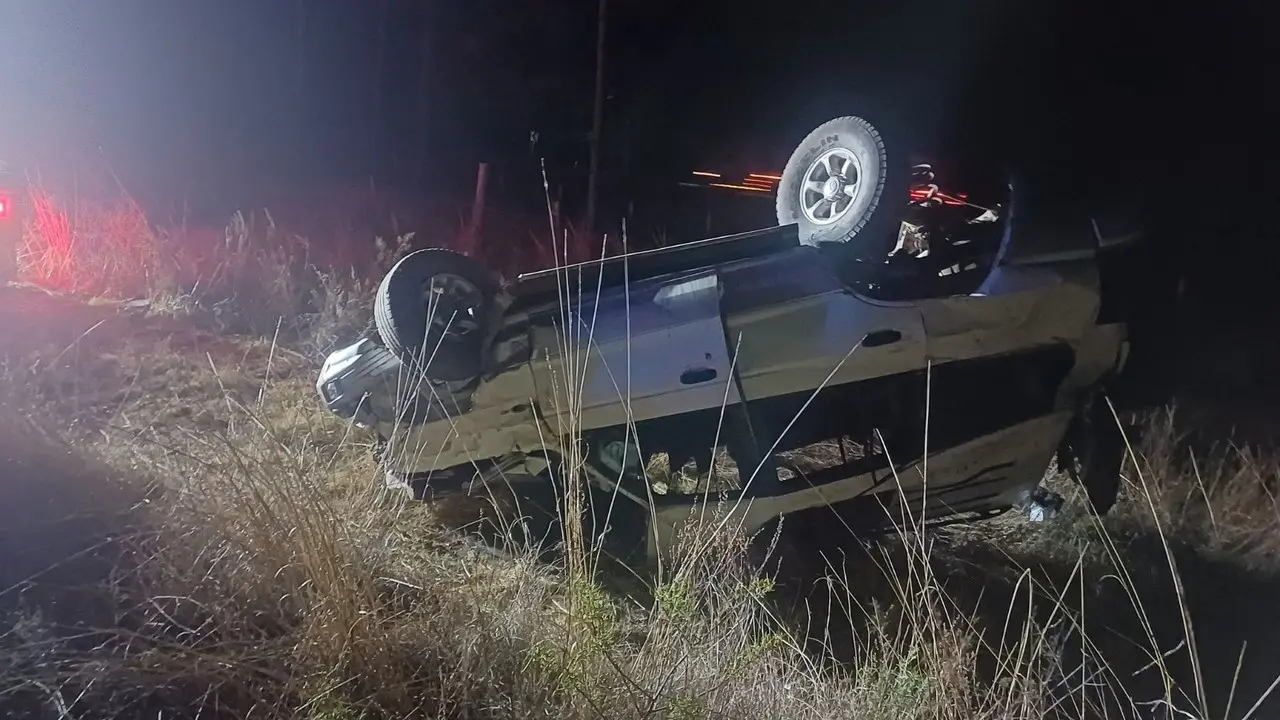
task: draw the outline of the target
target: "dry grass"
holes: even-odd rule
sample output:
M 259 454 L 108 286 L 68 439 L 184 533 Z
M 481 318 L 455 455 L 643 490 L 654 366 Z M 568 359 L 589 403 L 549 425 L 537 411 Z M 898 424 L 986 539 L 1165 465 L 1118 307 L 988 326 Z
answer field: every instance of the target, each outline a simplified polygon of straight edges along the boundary
M 174 393 L 161 401 L 144 391 L 115 408 L 100 408 L 110 420 L 79 439 L 79 453 L 53 452 L 26 436 L 6 454 L 28 474 L 6 472 L 9 507 L 58 507 L 57 496 L 81 485 L 95 488 L 109 476 L 130 513 L 127 525 L 104 521 L 104 529 L 129 528 L 129 535 L 111 540 L 121 558 L 88 583 L 110 609 L 98 617 L 91 649 L 74 642 L 86 633 L 28 612 L 15 615 L 14 633 L 41 637 L 39 658 L 28 657 L 22 641 L 10 650 L 2 695 L 16 711 L 74 703 L 74 716 L 131 717 L 163 707 L 169 715 L 378 717 L 437 716 L 703 716 L 714 707 L 739 717 L 766 710 L 791 715 L 805 708 L 863 706 L 860 688 L 824 675 L 773 623 L 762 600 L 769 586 L 740 565 L 732 552 L 662 588 L 653 609 L 618 603 L 585 577 L 574 580 L 524 554 L 496 558 L 441 530 L 426 508 L 409 508 L 373 492 L 375 471 L 341 426 L 298 402 L 298 384 L 279 380 L 261 399 L 249 400 L 255 363 L 241 363 L 236 379 L 198 371 L 200 359 L 154 352 L 147 355 Z M 84 459 L 102 475 L 62 471 L 44 455 Z M 28 418 L 63 397 L 13 396 L 10 406 L 28 406 Z M 222 408 L 217 422 L 193 420 L 185 426 L 172 406 L 191 404 L 197 416 Z M 42 522 L 15 540 L 36 548 L 54 525 Z M 104 439 L 85 448 L 94 432 Z
M 269 212 L 235 213 L 221 231 L 179 226 L 154 228 L 137 203 L 124 192 L 99 203 L 75 195 L 68 199 L 38 185 L 29 189 L 23 246 L 19 250 L 19 269 L 22 279 L 47 290 L 83 297 L 146 298 L 156 314 L 188 318 L 219 332 L 281 339 L 314 352 L 326 352 L 341 343 L 353 341 L 370 328 L 372 291 L 382 274 L 412 247 L 413 233 L 401 234 L 388 241 L 372 235 L 336 248 L 332 242 L 316 248 L 304 237 L 281 229 Z
M 38 182 L 27 191 L 23 246 L 17 249 L 20 277 L 44 289 L 83 297 L 148 298 L 157 312 L 196 318 L 219 332 L 281 338 L 321 354 L 370 330 L 372 290 L 391 265 L 416 246 L 444 246 L 489 258 L 491 267 L 508 274 L 588 259 L 598 251 L 602 240 L 554 218 L 551 232 L 524 219 L 490 210 L 485 237 L 473 237 L 466 227 L 466 212 L 436 207 L 405 219 L 376 192 L 330 198 L 324 204 L 301 211 L 295 203 L 287 203 L 288 226 L 327 230 L 322 239 L 284 229 L 269 209 L 234 213 L 222 229 L 197 228 L 181 223 L 160 227 L 153 224 L 138 203 L 115 182 L 101 201 L 73 192 L 58 192 Z
M 536 560 L 532 551 L 496 555 L 442 525 L 431 510 L 382 493 L 366 447 L 312 402 L 306 362 L 281 350 L 250 344 L 212 359 L 151 346 L 71 370 L 110 381 L 150 377 L 125 395 L 80 401 L 81 412 L 99 420 L 81 424 L 70 445 L 32 419 L 66 414 L 65 382 L 10 383 L 5 427 L 5 546 L 39 549 L 5 566 L 6 625 L 0 697 L 11 717 L 77 717 L 432 717 L 731 717 L 1008 718 L 1101 716 L 1140 717 L 1149 701 L 1167 701 L 1202 716 L 1191 684 L 1181 685 L 1184 646 L 1151 673 L 1171 682 L 1142 683 L 1127 675 L 1178 645 L 1179 611 L 1169 614 L 1172 571 L 1133 565 L 1149 556 L 1127 544 L 1155 527 L 1156 517 L 1143 511 L 1141 481 L 1131 473 L 1127 500 L 1109 528 L 1080 517 L 1042 528 L 1017 522 L 956 531 L 913 533 L 870 546 L 841 539 L 825 545 L 787 533 L 750 542 L 732 536 L 688 538 L 713 551 L 674 567 L 643 597 L 614 595 L 608 582 Z M 1141 449 L 1148 485 L 1214 500 L 1214 515 L 1182 513 L 1183 526 L 1162 525 L 1173 540 L 1222 530 L 1223 517 L 1240 517 L 1240 531 L 1265 532 L 1267 515 L 1244 490 L 1266 485 L 1251 457 L 1218 458 L 1236 493 L 1215 496 L 1203 472 L 1199 480 L 1171 464 L 1152 466 L 1172 437 L 1151 431 Z M 1210 547 L 1194 550 L 1211 566 L 1223 552 L 1261 574 L 1271 555 Z M 1080 598 L 1086 577 L 1129 576 L 1111 592 Z M 1243 682 L 1237 704 L 1252 704 L 1265 673 Z M 1127 607 L 1137 622 L 1097 621 L 1092 615 Z M 783 565 L 760 565 L 762 540 Z M 787 602 L 802 580 L 808 603 Z M 1207 657 L 1234 669 L 1236 655 Z M 1211 605 L 1196 620 L 1215 622 Z M 1137 631 L 1116 642 L 1116 629 Z
M 1150 416 L 1147 421 L 1148 434 L 1139 450 L 1138 469 L 1142 470 L 1143 482 L 1133 490 L 1126 519 L 1134 526 L 1163 533 L 1186 545 L 1219 558 L 1259 568 L 1272 569 L 1280 567 L 1280 536 L 1273 532 L 1280 522 L 1280 508 L 1275 493 L 1280 474 L 1280 460 L 1249 447 L 1229 444 L 1201 449 L 1188 445 L 1178 428 L 1173 407 Z
M 115 333 L 115 341 L 46 361 L 10 364 L 0 398 L 0 704 L 6 717 L 95 718 L 714 717 L 889 718 L 1190 717 L 1243 717 L 1280 675 L 1277 569 L 1274 460 L 1230 448 L 1192 456 L 1166 417 L 1151 420 L 1126 472 L 1126 494 L 1113 516 L 1100 521 L 1076 510 L 1048 525 L 1009 519 L 972 527 L 906 533 L 874 543 L 852 537 L 829 516 L 786 522 L 770 537 L 747 538 L 690 527 L 677 562 L 655 577 L 619 579 L 591 532 L 571 532 L 553 561 L 512 533 L 503 552 L 494 552 L 428 506 L 414 506 L 384 491 L 366 439 L 323 412 L 312 394 L 317 353 L 365 329 L 370 274 L 352 268 L 319 275 L 305 242 L 263 218 L 238 217 L 198 261 L 171 253 L 149 265 L 163 233 L 139 240 L 136 268 L 172 267 L 187 282 L 144 288 L 185 320 L 164 332 Z M 52 210 L 27 258 L 90 257 L 92 243 L 49 241 L 61 221 Z M 586 515 L 581 478 L 569 472 L 562 510 L 568 518 Z M 87 261 L 30 260 L 52 278 Z M 193 314 L 227 334 L 184 332 Z M 376 269 L 408 245 L 379 246 Z M 83 279 L 63 288 L 106 292 L 112 288 Z M 789 459 L 799 472 L 817 456 Z
M 44 286 L 86 295 L 143 296 L 163 280 L 156 277 L 160 262 L 156 235 L 142 209 L 129 197 L 107 204 L 82 201 L 70 205 L 61 202 L 48 191 L 33 188 L 28 197 L 29 214 L 25 246 L 19 249 L 19 271 L 25 277 Z

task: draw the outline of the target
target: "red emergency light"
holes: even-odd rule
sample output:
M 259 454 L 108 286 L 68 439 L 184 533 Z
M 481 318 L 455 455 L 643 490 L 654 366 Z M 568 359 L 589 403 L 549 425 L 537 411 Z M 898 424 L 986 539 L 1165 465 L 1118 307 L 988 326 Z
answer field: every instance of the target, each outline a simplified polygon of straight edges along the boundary
M 0 192 L 0 221 L 10 219 L 12 212 L 12 202 L 10 196 Z

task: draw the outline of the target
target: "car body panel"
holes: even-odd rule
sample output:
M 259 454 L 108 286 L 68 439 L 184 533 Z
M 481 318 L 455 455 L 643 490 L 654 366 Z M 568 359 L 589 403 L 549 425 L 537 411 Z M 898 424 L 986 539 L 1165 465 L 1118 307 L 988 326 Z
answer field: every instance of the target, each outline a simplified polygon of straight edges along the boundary
M 839 503 L 892 489 L 913 518 L 920 518 L 922 505 L 925 519 L 941 517 L 954 513 L 1015 504 L 1040 481 L 1074 413 L 1064 410 L 1020 423 L 960 445 L 928 454 L 927 468 L 921 457 L 905 462 L 894 473 L 870 472 L 821 486 L 797 488 L 794 492 L 729 501 L 724 512 L 714 517 L 715 522 L 735 526 L 748 534 L 757 532 L 774 519 L 810 509 L 832 507 L 832 522 L 838 523 Z M 656 508 L 650 542 L 655 544 L 654 553 L 670 547 L 675 531 L 702 507 L 702 501 L 695 497 L 679 502 L 666 503 Z
M 825 268 L 822 256 L 811 248 L 798 248 L 770 256 L 750 258 L 707 269 L 647 279 L 625 288 L 610 288 L 579 302 L 571 315 L 548 309 L 540 316 L 520 318 L 532 349 L 530 361 L 486 379 L 473 395 L 470 411 L 449 421 L 398 429 L 415 446 L 437 446 L 435 453 L 402 454 L 407 472 L 422 472 L 471 462 L 492 452 L 555 447 L 565 434 L 728 406 L 745 399 L 751 401 L 905 373 L 960 360 L 995 356 L 1062 342 L 1091 359 L 1092 367 L 1076 368 L 1071 383 L 1091 384 L 1114 361 L 1123 330 L 1094 325 L 1099 305 L 1096 277 L 1088 263 L 996 268 L 978 294 L 886 303 L 854 293 Z M 887 330 L 899 335 L 896 341 L 870 346 L 858 344 L 866 337 Z M 524 430 L 512 427 L 536 417 L 540 419 Z M 566 320 L 574 330 L 564 333 Z
M 530 365 L 520 365 L 509 369 L 479 386 L 470 400 L 470 406 L 465 412 L 447 411 L 448 399 L 434 396 L 429 400 L 446 406 L 446 416 L 440 420 L 419 424 L 386 421 L 377 426 L 377 433 L 388 441 L 383 461 L 391 468 L 404 472 L 418 472 L 418 467 L 433 470 L 459 465 L 475 465 L 486 460 L 512 454 L 533 454 L 545 447 L 556 434 L 537 411 L 533 370 Z M 417 392 L 431 393 L 416 387 Z
M 726 408 L 745 408 L 749 428 L 754 407 L 802 410 L 815 397 L 864 386 L 889 387 L 888 403 L 907 406 L 897 421 L 928 418 L 925 388 L 950 416 L 937 420 L 936 450 L 906 436 L 907 457 L 890 458 L 889 482 L 883 469 L 828 477 L 818 486 L 759 476 L 733 506 L 733 518 L 753 530 L 780 515 L 894 490 L 933 516 L 1008 508 L 1038 484 L 1068 425 L 1102 380 L 1123 364 L 1128 333 L 1122 322 L 1099 323 L 1101 303 L 1096 234 L 1069 228 L 1040 243 L 1014 244 L 1010 228 L 1037 227 L 1024 218 L 1006 228 L 1000 252 L 975 293 L 883 301 L 861 291 L 823 249 L 798 245 L 791 227 L 747 233 L 741 246 L 718 238 L 679 248 L 635 254 L 635 268 L 620 258 L 522 277 L 511 290 L 500 318 L 494 355 L 502 355 L 467 398 L 466 407 L 442 419 L 414 424 L 378 422 L 375 431 L 387 441 L 387 467 L 403 475 L 418 475 L 523 457 L 535 474 L 552 454 L 564 457 L 581 436 L 675 420 L 667 434 L 686 432 L 680 418 L 710 419 L 718 436 Z M 657 536 L 706 497 L 696 494 L 655 499 Z M 792 426 L 774 418 L 747 432 L 761 453 L 772 454 L 771 444 Z M 1005 412 L 979 419 L 987 393 L 1021 396 Z M 826 404 L 836 426 L 846 406 Z M 921 385 L 898 398 L 892 388 Z
M 1100 305 L 1096 276 L 1084 268 L 1068 267 L 997 267 L 982 289 L 974 294 L 933 299 L 918 304 L 928 340 L 928 357 L 934 363 L 1010 352 L 1025 347 L 1086 337 L 1093 328 Z
M 926 339 L 919 310 L 912 306 L 887 307 L 869 303 L 846 289 L 807 297 L 731 316 L 726 323 L 730 337 L 739 347 L 739 372 L 745 395 L 753 399 L 817 389 L 823 385 L 836 385 L 919 369 L 925 366 Z M 898 333 L 900 339 L 883 345 L 869 346 L 861 343 L 866 336 L 884 332 Z
M 596 300 L 584 301 L 569 320 L 571 333 L 545 326 L 533 328 L 535 353 L 533 364 L 538 403 L 555 427 L 584 429 L 606 427 L 693 411 L 717 408 L 740 401 L 735 385 L 729 382 L 732 361 L 725 339 L 719 304 L 720 288 L 717 272 L 713 269 L 640 281 L 629 288 L 604 293 Z

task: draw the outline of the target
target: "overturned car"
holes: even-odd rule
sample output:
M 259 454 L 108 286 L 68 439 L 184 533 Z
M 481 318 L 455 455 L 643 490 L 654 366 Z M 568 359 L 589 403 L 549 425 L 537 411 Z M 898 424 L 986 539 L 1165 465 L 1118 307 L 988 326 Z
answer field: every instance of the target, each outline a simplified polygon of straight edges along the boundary
M 1034 196 L 1012 181 L 987 198 L 946 189 L 931 166 L 910 164 L 865 120 L 846 116 L 821 126 L 799 145 L 777 183 L 778 226 L 522 275 L 504 284 L 474 259 L 441 249 L 420 250 L 405 257 L 383 278 L 376 301 L 377 335 L 329 356 L 317 387 L 330 410 L 375 432 L 390 479 L 423 497 L 435 490 L 495 482 L 549 482 L 567 466 L 646 511 L 650 543 L 663 544 L 673 528 L 709 497 L 729 493 L 731 518 L 751 532 L 786 514 L 830 507 L 858 528 L 889 528 L 910 516 L 934 523 L 990 518 L 1024 502 L 1055 458 L 1084 484 L 1095 510 L 1104 513 L 1115 499 L 1125 444 L 1103 394 L 1122 372 L 1129 344 L 1123 318 L 1108 304 L 1099 257 L 1136 236 L 1096 215 L 1039 214 Z M 663 455 L 669 472 L 654 476 Z

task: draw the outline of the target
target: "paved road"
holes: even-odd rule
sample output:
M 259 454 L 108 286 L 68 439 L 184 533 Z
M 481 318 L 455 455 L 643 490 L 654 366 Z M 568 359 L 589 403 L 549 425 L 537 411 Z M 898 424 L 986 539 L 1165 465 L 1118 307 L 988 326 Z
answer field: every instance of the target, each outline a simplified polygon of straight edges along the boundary
M 0 616 L 20 602 L 34 603 L 44 616 L 71 624 L 86 607 L 79 602 L 84 594 L 72 589 L 76 584 L 101 578 L 110 567 L 95 554 L 116 513 L 135 499 L 111 494 L 118 485 L 107 480 L 100 469 L 70 453 L 22 413 L 8 406 L 0 393 Z M 78 350 L 92 351 L 127 337 L 139 319 L 108 305 L 91 305 L 32 289 L 0 285 L 0 363 L 28 363 L 38 356 L 47 361 L 60 356 L 73 358 Z

